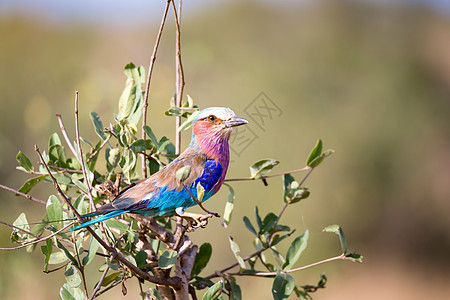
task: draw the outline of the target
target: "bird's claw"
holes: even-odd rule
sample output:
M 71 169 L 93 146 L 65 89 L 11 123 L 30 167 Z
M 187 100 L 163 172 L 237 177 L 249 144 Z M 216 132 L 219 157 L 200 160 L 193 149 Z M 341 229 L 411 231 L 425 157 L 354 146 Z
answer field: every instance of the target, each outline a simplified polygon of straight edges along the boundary
M 203 215 L 201 214 L 196 214 L 184 212 L 185 213 L 178 215 L 181 217 L 186 219 L 188 223 L 186 230 L 189 232 L 191 232 L 198 228 L 204 228 L 206 227 L 208 223 L 208 219 L 213 217 L 217 215 L 211 213 Z

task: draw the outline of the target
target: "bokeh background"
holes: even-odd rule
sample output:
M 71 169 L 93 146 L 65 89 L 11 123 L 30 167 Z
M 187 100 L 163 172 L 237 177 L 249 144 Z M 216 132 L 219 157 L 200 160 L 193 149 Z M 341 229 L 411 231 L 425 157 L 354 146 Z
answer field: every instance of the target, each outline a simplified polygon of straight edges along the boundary
M 316 299 L 446 299 L 450 294 L 450 201 L 450 5 L 446 0 L 438 1 L 203 1 L 185 1 L 182 16 L 182 49 L 187 93 L 202 107 L 226 105 L 245 118 L 262 96 L 278 108 L 277 112 L 252 122 L 253 138 L 244 149 L 236 143 L 228 178 L 249 176 L 248 166 L 260 158 L 272 157 L 282 161 L 274 170 L 283 171 L 303 167 L 308 154 L 318 138 L 322 138 L 326 147 L 337 151 L 307 179 L 312 196 L 287 212 L 284 220 L 301 232 L 310 229 L 309 245 L 297 265 L 306 264 L 339 254 L 339 243 L 334 235 L 320 232 L 325 226 L 336 223 L 343 227 L 351 250 L 364 255 L 364 264 L 338 261 L 294 274 L 297 284 L 316 283 L 323 272 L 329 279 L 326 290 L 317 291 Z M 55 113 L 62 114 L 69 134 L 74 137 L 73 114 L 74 90 L 80 91 L 81 135 L 92 140 L 96 139 L 89 116 L 90 111 L 98 112 L 106 125 L 112 120 L 125 79 L 122 69 L 130 61 L 147 68 L 165 1 L 23 1 L 0 0 L 0 183 L 17 189 L 29 176 L 15 170 L 17 153 L 20 149 L 36 162 L 33 144 L 46 148 L 50 134 L 59 131 Z M 261 213 L 278 212 L 282 205 L 281 178 L 273 178 L 265 188 L 260 182 L 241 182 L 232 184 L 236 191 L 235 211 L 232 224 L 226 229 L 213 219 L 206 230 L 197 230 L 191 237 L 197 243 L 208 241 L 213 244 L 213 257 L 206 273 L 235 262 L 228 243 L 228 235 L 232 235 L 239 244 L 244 255 L 253 252 L 252 237 L 241 221 L 244 214 L 253 218 L 254 205 L 258 205 Z M 37 251 L 31 255 L 21 251 L 0 252 L 0 299 L 57 299 L 64 279 L 61 273 L 43 274 L 43 256 Z M 157 135 L 173 138 L 173 119 L 163 115 L 175 90 L 174 27 L 170 12 L 157 58 L 150 96 L 149 122 Z M 43 214 L 43 207 L 0 189 L 0 220 L 12 223 L 21 211 L 26 211 L 29 221 L 38 221 Z M 271 299 L 271 279 L 239 278 L 245 299 Z M 101 299 L 137 299 L 137 284 L 129 282 L 127 296 L 123 297 L 118 288 Z M 211 210 L 223 211 L 228 192 L 224 189 L 207 204 Z M 34 196 L 46 200 L 53 187 L 44 185 L 31 190 Z M 0 227 L 0 247 L 9 247 L 9 227 Z M 91 288 L 101 274 L 92 267 Z M 190 133 L 183 133 L 183 145 L 187 145 Z

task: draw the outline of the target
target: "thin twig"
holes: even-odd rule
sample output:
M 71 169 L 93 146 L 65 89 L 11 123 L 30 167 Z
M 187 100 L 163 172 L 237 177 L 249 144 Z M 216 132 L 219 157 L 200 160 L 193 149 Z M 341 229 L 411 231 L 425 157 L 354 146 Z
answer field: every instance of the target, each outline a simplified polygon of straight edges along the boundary
M 217 275 L 223 273 L 237 266 L 239 266 L 239 263 L 237 262 L 235 263 L 212 274 L 204 278 L 205 279 L 210 279 L 216 277 L 220 277 L 220 275 Z M 263 248 L 259 250 L 248 256 L 242 259 L 245 261 L 246 261 L 252 258 L 253 257 L 260 255 L 263 251 L 267 250 L 269 248 Z
M 79 131 L 78 110 L 78 91 L 76 91 L 75 94 L 75 123 L 76 137 L 76 141 L 78 149 L 79 162 L 80 162 L 83 173 L 85 184 L 87 188 L 88 195 L 90 202 L 91 207 L 94 212 L 96 211 L 96 208 L 92 194 L 91 185 L 90 181 L 87 174 L 86 167 L 84 162 L 82 148 L 81 148 Z
M 76 258 L 78 262 L 79 268 L 78 268 L 81 274 L 81 278 L 83 283 L 84 290 L 87 298 L 88 297 L 89 297 L 88 289 L 87 287 L 86 278 L 84 270 L 84 266 L 81 261 L 78 249 L 74 249 L 75 251 Z M 75 245 L 75 243 L 73 239 L 72 240 L 73 245 Z
M 50 235 L 31 242 L 23 245 L 11 248 L 0 248 L 0 250 L 15 250 L 26 247 L 30 245 L 38 243 L 46 240 L 58 234 L 74 224 L 76 222 L 72 222 L 70 223 L 59 230 L 55 232 Z
M 322 260 L 322 261 L 317 262 L 297 268 L 284 271 L 282 272 L 287 273 L 291 273 L 310 268 L 318 265 L 337 260 L 345 259 L 345 254 L 341 254 L 341 255 Z M 226 275 L 233 276 L 249 276 L 268 277 L 274 277 L 278 274 L 275 272 L 268 272 L 248 273 L 237 272 L 235 273 L 229 273 Z
M 154 64 L 156 60 L 156 56 L 158 49 L 161 37 L 165 23 L 168 11 L 169 5 L 170 0 L 167 0 L 165 8 L 160 26 L 156 39 L 152 55 L 150 60 L 145 90 L 144 95 L 143 114 L 142 119 L 142 127 L 146 126 L 149 93 L 151 80 L 153 69 Z M 147 178 L 147 170 L 145 154 L 142 154 L 142 172 L 143 178 Z M 146 138 L 146 133 L 142 128 L 142 138 L 145 142 Z
M 34 202 L 38 203 L 42 205 L 46 205 L 46 202 L 42 200 L 38 199 L 27 194 L 21 192 L 12 188 L 5 186 L 1 184 L 0 183 L 0 188 L 4 189 L 5 190 L 16 194 L 16 195 L 24 197 Z
M 93 291 L 89 300 L 91 300 L 95 298 L 97 293 L 100 289 L 103 282 L 106 276 L 109 271 L 110 268 L 109 265 L 106 265 L 106 267 L 98 283 L 95 287 Z M 111 263 L 113 259 L 114 259 L 112 255 L 109 260 L 110 260 Z
M 89 156 L 90 157 L 86 159 L 86 163 L 89 163 L 106 144 L 109 140 L 111 138 L 112 134 L 110 133 L 108 136 L 102 143 L 97 150 L 96 150 Z
M 204 207 L 203 206 L 201 202 L 197 200 L 185 185 L 181 182 L 181 183 L 183 187 L 189 194 L 191 198 L 201 209 L 207 213 L 215 216 L 216 217 L 220 217 L 220 216 L 217 212 L 213 212 L 208 210 Z
M 61 130 L 62 133 L 72 153 L 77 157 L 77 153 L 73 146 L 71 141 L 70 140 L 66 131 L 65 128 L 62 118 L 60 114 L 56 114 Z
M 284 172 L 268 175 L 262 176 L 258 178 L 246 177 L 248 178 L 237 178 L 227 179 L 223 180 L 226 182 L 237 181 L 243 181 L 258 180 L 275 177 L 284 175 L 294 173 L 300 172 L 308 170 L 312 170 L 312 168 L 308 166 L 305 167 L 300 169 L 298 169 Z
M 181 107 L 182 98 L 183 94 L 184 86 L 185 85 L 183 68 L 181 58 L 181 31 L 180 27 L 181 19 L 181 14 L 178 16 L 177 11 L 174 1 L 171 1 L 173 7 L 176 29 L 176 87 L 177 93 L 176 91 L 176 96 L 175 107 Z M 175 146 L 176 154 L 179 154 L 181 151 L 181 133 L 179 130 L 181 123 L 181 116 L 176 116 L 176 131 L 175 136 L 176 134 Z M 181 1 L 179 4 L 181 10 Z
M 23 232 L 29 235 L 31 235 L 36 238 L 38 238 L 40 237 L 32 233 L 31 232 L 16 226 L 12 224 L 7 223 L 2 221 L 0 221 L 0 223 L 15 229 Z

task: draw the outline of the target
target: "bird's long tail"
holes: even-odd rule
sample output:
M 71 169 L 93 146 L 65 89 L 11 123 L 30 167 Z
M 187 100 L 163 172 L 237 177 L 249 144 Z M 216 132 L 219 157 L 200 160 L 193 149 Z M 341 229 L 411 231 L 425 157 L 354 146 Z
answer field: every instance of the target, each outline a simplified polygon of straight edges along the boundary
M 82 216 L 85 217 L 89 217 L 101 215 L 100 217 L 88 221 L 76 226 L 69 230 L 69 232 L 81 229 L 94 224 L 104 221 L 117 216 L 125 213 L 129 211 L 126 210 L 116 210 L 111 212 L 103 213 L 94 213 Z

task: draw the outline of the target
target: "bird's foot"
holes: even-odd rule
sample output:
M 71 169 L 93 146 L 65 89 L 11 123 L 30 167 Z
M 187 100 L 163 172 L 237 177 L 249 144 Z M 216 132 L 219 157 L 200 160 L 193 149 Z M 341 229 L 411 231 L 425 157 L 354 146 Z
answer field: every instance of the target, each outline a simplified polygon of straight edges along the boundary
M 188 224 L 187 228 L 185 229 L 189 232 L 191 232 L 200 227 L 205 228 L 208 223 L 208 219 L 213 217 L 217 215 L 215 214 L 210 213 L 205 215 L 186 212 L 181 213 L 183 214 L 179 214 L 179 216 L 187 220 Z

